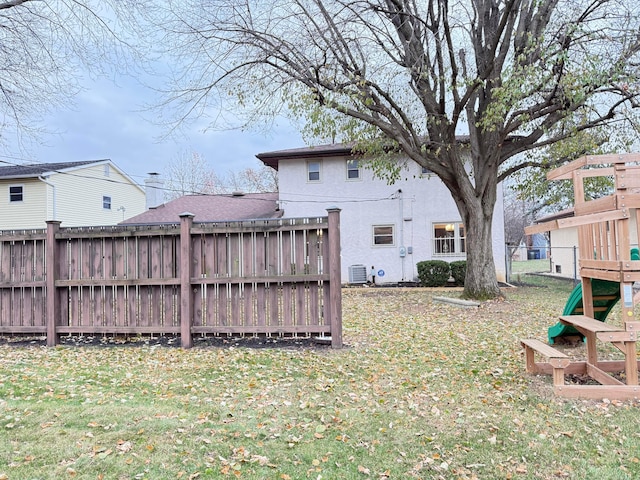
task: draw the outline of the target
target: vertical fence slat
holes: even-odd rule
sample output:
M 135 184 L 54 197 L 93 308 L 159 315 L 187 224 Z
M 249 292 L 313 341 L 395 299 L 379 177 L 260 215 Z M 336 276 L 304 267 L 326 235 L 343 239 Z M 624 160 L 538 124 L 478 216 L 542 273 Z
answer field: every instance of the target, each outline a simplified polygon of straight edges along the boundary
M 307 274 L 308 272 L 306 260 L 307 260 L 307 255 L 306 230 L 300 230 L 295 232 L 294 241 L 294 250 L 293 254 L 295 265 L 295 274 L 300 275 Z M 295 291 L 295 321 L 298 326 L 302 326 L 306 324 L 306 301 L 307 289 L 304 283 L 299 282 L 293 287 Z
M 0 240 L 0 282 L 10 282 L 10 267 L 11 263 L 10 258 L 10 242 L 6 241 Z
M 285 327 L 290 327 L 293 323 L 293 308 L 292 299 L 293 295 L 292 289 L 292 285 L 290 282 L 282 283 L 282 325 Z

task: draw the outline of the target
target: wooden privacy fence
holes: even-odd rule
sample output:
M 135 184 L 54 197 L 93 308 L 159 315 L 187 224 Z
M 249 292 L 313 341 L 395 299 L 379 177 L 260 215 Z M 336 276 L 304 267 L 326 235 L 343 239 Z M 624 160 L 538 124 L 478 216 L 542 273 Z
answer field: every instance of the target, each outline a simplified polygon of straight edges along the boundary
M 192 213 L 180 215 L 180 224 L 165 226 L 128 226 L 81 228 L 60 228 L 60 222 L 49 221 L 46 230 L 27 232 L 0 232 L 0 333 L 15 335 L 46 335 L 49 347 L 57 344 L 60 334 L 180 335 L 183 348 L 192 347 L 192 335 L 278 335 L 295 336 L 316 334 L 331 337 L 332 347 L 342 347 L 340 246 L 339 208 L 329 209 L 327 218 L 275 219 L 212 223 L 194 223 Z

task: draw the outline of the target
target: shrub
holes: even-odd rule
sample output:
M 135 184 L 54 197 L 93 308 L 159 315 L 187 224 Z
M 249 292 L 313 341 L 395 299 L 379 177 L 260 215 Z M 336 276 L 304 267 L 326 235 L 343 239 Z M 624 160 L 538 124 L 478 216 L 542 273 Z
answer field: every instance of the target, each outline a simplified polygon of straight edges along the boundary
M 450 263 L 451 275 L 455 281 L 455 286 L 464 286 L 465 279 L 466 273 L 467 263 L 464 259 L 459 261 L 455 261 Z
M 418 272 L 418 277 L 422 286 L 427 287 L 438 287 L 445 286 L 450 276 L 450 268 L 448 262 L 440 260 L 430 260 L 426 261 L 418 262 L 417 266 Z

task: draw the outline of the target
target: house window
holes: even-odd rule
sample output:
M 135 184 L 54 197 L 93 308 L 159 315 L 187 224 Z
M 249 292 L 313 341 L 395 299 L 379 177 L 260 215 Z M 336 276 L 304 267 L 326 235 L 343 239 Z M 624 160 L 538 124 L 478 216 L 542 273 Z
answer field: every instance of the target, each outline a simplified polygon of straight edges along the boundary
M 307 173 L 309 182 L 320 182 L 320 175 L 321 163 L 318 161 L 308 161 L 307 164 Z
M 347 160 L 347 180 L 355 180 L 360 178 L 360 172 L 359 161 L 357 160 Z
M 422 168 L 421 166 L 421 174 L 424 175 L 428 175 L 432 173 L 428 168 L 423 166 Z
M 109 210 L 111 210 L 111 197 L 109 196 L 103 196 L 103 208 Z
M 394 246 L 394 225 L 373 225 L 373 244 L 376 246 Z
M 437 223 L 433 225 L 433 256 L 464 256 L 466 253 L 466 241 L 464 225 L 460 222 L 451 222 L 447 223 Z
M 24 199 L 24 187 L 21 185 L 10 185 L 9 188 L 9 201 L 12 202 L 22 202 Z

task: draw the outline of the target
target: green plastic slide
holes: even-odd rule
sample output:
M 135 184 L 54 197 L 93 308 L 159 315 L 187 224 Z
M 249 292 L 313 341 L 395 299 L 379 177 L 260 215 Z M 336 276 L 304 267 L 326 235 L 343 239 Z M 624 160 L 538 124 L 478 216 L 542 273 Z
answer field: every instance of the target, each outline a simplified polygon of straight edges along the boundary
M 596 320 L 604 321 L 613 307 L 620 298 L 620 287 L 619 283 L 605 280 L 592 279 L 592 294 L 594 298 L 594 316 Z M 566 304 L 562 316 L 583 314 L 582 289 L 582 285 L 578 284 L 572 292 Z M 559 322 L 548 329 L 548 340 L 549 344 L 554 344 L 556 338 L 564 336 L 575 335 L 581 335 L 574 327 L 567 326 Z M 640 260 L 640 249 L 635 247 L 630 250 L 630 260 Z
M 594 299 L 594 316 L 597 320 L 604 321 L 613 307 L 620 300 L 620 283 L 611 281 L 592 279 L 592 291 Z M 582 285 L 578 284 L 574 289 L 568 299 L 564 309 L 562 315 L 578 315 L 583 313 Z M 565 325 L 559 322 L 548 329 L 548 343 L 553 345 L 558 337 L 581 334 L 574 327 Z

